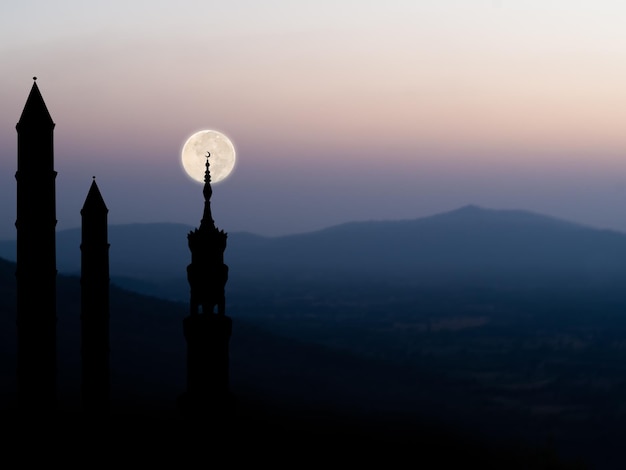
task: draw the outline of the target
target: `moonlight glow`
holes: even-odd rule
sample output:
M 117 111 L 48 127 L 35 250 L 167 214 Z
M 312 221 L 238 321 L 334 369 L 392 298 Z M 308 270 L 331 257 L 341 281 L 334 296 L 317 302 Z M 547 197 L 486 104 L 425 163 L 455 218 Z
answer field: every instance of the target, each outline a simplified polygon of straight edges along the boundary
M 210 153 L 209 162 L 210 168 L 211 183 L 216 183 L 221 181 L 227 177 L 233 170 L 235 163 L 235 150 L 231 141 L 223 134 L 214 130 L 204 130 L 195 133 L 187 139 L 182 149 L 181 159 L 182 165 L 186 173 L 194 180 L 200 182 L 204 182 L 205 166 L 207 153 Z

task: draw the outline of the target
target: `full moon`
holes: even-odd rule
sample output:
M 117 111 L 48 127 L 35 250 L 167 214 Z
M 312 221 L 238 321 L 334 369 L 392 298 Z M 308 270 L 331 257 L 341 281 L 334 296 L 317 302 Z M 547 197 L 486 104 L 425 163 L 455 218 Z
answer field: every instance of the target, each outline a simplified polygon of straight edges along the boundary
M 206 160 L 207 154 L 210 154 L 209 159 L 209 168 L 211 179 L 211 183 L 216 183 L 221 181 L 227 177 L 233 170 L 235 163 L 235 149 L 230 139 L 220 132 L 213 130 L 204 130 L 195 133 L 189 137 L 183 146 L 181 157 L 182 166 L 189 177 L 198 182 L 204 182 Z

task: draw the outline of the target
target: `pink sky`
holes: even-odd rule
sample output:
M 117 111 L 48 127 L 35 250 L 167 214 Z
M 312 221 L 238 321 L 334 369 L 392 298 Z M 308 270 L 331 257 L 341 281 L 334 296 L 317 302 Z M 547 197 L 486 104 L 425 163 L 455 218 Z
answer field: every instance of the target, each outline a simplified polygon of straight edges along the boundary
M 15 126 L 35 75 L 56 125 L 55 138 L 59 230 L 80 225 L 79 212 L 94 174 L 110 211 L 110 223 L 170 221 L 197 225 L 201 214 L 201 187 L 185 177 L 180 164 L 180 149 L 189 134 L 208 127 L 224 132 L 236 144 L 238 160 L 234 173 L 214 188 L 215 221 L 228 231 L 246 230 L 266 234 L 294 233 L 352 220 L 414 218 L 470 204 L 531 210 L 597 226 L 626 230 L 626 131 L 626 48 L 626 32 L 622 24 L 626 9 L 619 2 L 563 1 L 496 1 L 380 2 L 320 1 L 305 7 L 291 2 L 231 2 L 222 6 L 190 1 L 166 2 L 111 1 L 96 8 L 76 1 L 44 2 L 27 0 L 10 4 L 0 19 L 0 102 L 0 238 L 14 238 L 16 145 Z

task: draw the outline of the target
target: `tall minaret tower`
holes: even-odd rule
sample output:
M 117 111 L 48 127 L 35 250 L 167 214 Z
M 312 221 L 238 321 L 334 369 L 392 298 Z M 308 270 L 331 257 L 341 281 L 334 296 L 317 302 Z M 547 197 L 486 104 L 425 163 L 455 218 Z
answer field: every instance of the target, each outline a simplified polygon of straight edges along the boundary
M 18 136 L 17 157 L 17 215 L 15 224 L 17 232 L 17 330 L 18 334 L 17 371 L 18 406 L 21 412 L 38 416 L 53 412 L 56 408 L 57 357 L 56 344 L 56 244 L 55 239 L 56 219 L 55 181 L 57 173 L 54 169 L 53 132 L 55 126 L 37 85 L 35 76 L 31 90 L 16 128 Z
M 211 214 L 210 200 L 212 193 L 210 182 L 209 160 L 210 154 L 207 154 L 206 168 L 203 193 L 204 197 L 204 210 L 200 227 L 188 233 L 188 243 L 191 253 L 191 262 L 186 269 L 190 286 L 190 312 L 183 322 L 184 333 L 187 343 L 187 392 L 181 398 L 182 411 L 186 416 L 219 419 L 228 418 L 232 403 L 232 399 L 229 388 L 229 342 L 232 330 L 232 320 L 225 314 L 225 287 L 228 277 L 228 267 L 224 262 L 227 234 L 216 227 Z
M 110 407 L 110 371 L 109 356 L 110 352 L 109 335 L 109 250 L 107 220 L 108 211 L 94 178 L 80 213 L 82 217 L 81 262 L 81 340 L 82 374 L 82 405 L 84 413 L 91 416 L 105 416 Z

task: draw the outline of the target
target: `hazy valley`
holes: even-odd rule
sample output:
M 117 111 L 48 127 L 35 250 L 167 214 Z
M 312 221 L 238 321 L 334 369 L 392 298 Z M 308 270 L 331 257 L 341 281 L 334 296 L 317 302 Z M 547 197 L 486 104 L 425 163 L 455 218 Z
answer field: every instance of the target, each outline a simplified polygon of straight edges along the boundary
M 456 429 L 541 445 L 551 442 L 564 456 L 579 456 L 602 465 L 619 455 L 621 431 L 626 421 L 626 236 L 520 211 L 493 211 L 470 206 L 444 214 L 410 221 L 350 223 L 314 233 L 268 238 L 242 233 L 230 233 L 225 259 L 231 270 L 227 290 L 227 309 L 235 324 L 231 347 L 233 387 L 245 396 L 286 407 L 330 408 L 363 414 L 391 413 L 437 423 Z M 116 398 L 123 401 L 133 397 L 175 413 L 175 399 L 184 387 L 184 340 L 181 327 L 188 291 L 184 270 L 190 258 L 185 235 L 194 227 L 172 224 L 147 224 L 109 227 L 113 303 L 111 308 L 112 354 Z M 75 402 L 78 381 L 80 229 L 57 233 L 61 293 L 59 313 L 60 382 L 68 403 Z M 4 355 L 13 355 L 12 263 L 2 265 Z M 11 260 L 15 242 L 0 242 L 0 257 Z M 6 384 L 13 380 L 12 361 L 2 364 Z

